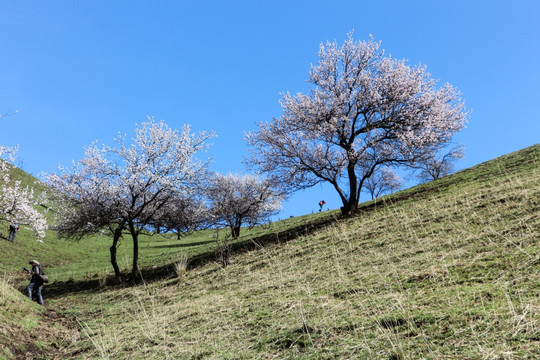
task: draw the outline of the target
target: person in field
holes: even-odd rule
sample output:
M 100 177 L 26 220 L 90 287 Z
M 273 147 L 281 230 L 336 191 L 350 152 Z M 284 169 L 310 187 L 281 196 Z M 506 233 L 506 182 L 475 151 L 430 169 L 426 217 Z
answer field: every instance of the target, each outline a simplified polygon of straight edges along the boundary
M 28 263 L 32 266 L 30 270 L 26 268 L 24 270 L 30 274 L 30 282 L 26 289 L 26 293 L 29 299 L 33 300 L 33 296 L 35 296 L 37 301 L 42 306 L 44 303 L 42 295 L 42 289 L 44 281 L 42 276 L 45 275 L 40 264 L 37 260 L 32 260 Z
M 17 232 L 20 228 L 18 224 L 19 223 L 11 222 L 9 226 L 9 241 L 14 243 L 16 235 Z

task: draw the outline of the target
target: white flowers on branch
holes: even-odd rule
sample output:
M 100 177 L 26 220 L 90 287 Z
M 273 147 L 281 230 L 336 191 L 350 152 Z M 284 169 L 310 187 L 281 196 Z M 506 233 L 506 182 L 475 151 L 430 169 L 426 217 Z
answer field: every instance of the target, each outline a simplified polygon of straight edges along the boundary
M 448 84 L 439 88 L 424 66 L 409 67 L 404 60 L 398 60 L 384 56 L 379 43 L 372 40 L 355 42 L 351 33 L 341 47 L 335 42 L 321 45 L 318 64 L 311 68 L 309 82 L 314 86 L 308 94 L 283 94 L 281 102 L 283 115 L 269 123 L 260 123 L 258 131 L 247 134 L 246 139 L 251 148 L 251 155 L 246 162 L 283 184 L 283 189 L 288 192 L 309 187 L 321 182 L 328 182 L 336 189 L 343 203 L 343 211 L 348 214 L 356 209 L 364 182 L 381 166 L 407 165 L 448 143 L 453 135 L 463 127 L 468 116 L 458 91 Z
M 253 226 L 266 221 L 280 210 L 281 206 L 281 196 L 274 190 L 273 185 L 269 180 L 260 179 L 257 175 L 241 175 L 233 174 L 223 175 L 216 172 L 211 180 L 207 192 L 215 222 L 230 227 L 232 238 L 238 238 L 242 225 Z
M 185 125 L 180 132 L 169 128 L 163 121 L 157 122 L 149 118 L 141 126 L 137 126 L 131 144 L 126 143 L 125 136 L 119 136 L 116 140 L 117 146 L 98 148 L 95 143 L 86 149 L 85 158 L 76 163 L 71 170 L 63 170 L 62 174 L 48 176 L 49 183 L 67 198 L 58 229 L 67 236 L 83 236 L 105 228 L 115 235 L 111 252 L 111 261 L 117 275 L 120 273 L 115 265 L 116 243 L 124 229 L 130 232 L 134 246 L 132 276 L 138 276 L 138 236 L 142 231 L 161 224 L 164 211 L 180 198 L 184 198 L 196 189 L 201 178 L 205 178 L 209 160 L 202 161 L 196 157 L 198 153 L 205 151 L 209 146 L 206 142 L 216 135 L 202 132 L 197 135 L 191 134 L 189 126 Z M 75 203 L 75 208 L 68 206 Z
M 203 185 L 206 181 L 201 181 L 201 183 L 197 184 L 197 188 L 192 188 L 190 193 L 186 193 L 176 196 L 174 200 L 162 207 L 157 215 L 157 220 L 152 226 L 156 232 L 160 233 L 162 229 L 167 232 L 172 232 L 176 233 L 179 239 L 182 233 L 186 233 L 205 228 L 211 225 L 211 219 L 210 210 L 207 205 L 206 200 L 202 196 L 205 190 Z
M 2 184 L 0 190 L 0 221 L 5 222 L 17 222 L 21 224 L 28 225 L 33 230 L 37 237 L 37 241 L 42 242 L 45 237 L 48 226 L 45 216 L 45 211 L 41 212 L 37 210 L 37 207 L 43 204 L 46 200 L 46 196 L 44 192 L 37 196 L 35 190 L 28 186 L 24 186 L 21 181 L 13 177 L 13 169 L 7 161 L 13 161 L 18 148 L 9 148 L 0 145 L 0 175 Z

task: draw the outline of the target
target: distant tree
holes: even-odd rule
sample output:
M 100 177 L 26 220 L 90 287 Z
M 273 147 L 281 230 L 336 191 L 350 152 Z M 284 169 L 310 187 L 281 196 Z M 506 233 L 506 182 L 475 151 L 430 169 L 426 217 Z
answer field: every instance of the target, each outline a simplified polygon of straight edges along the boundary
M 222 237 L 217 227 L 215 237 L 217 248 L 217 253 L 223 267 L 228 266 L 230 254 L 230 238 L 234 239 L 239 237 L 242 225 L 253 226 L 268 221 L 270 217 L 278 212 L 280 208 L 281 196 L 274 190 L 273 185 L 269 180 L 262 179 L 255 175 L 239 175 L 233 174 L 223 175 L 216 172 L 208 183 L 207 194 L 210 204 L 213 225 L 224 225 L 230 228 L 230 233 Z
M 42 242 L 46 235 L 46 231 L 48 227 L 44 212 L 37 211 L 37 207 L 44 204 L 47 200 L 46 194 L 42 192 L 38 196 L 32 187 L 23 185 L 22 181 L 13 177 L 13 168 L 9 163 L 14 162 L 18 147 L 11 148 L 0 145 L 0 179 L 1 183 L 0 190 L 0 222 L 7 224 L 11 222 L 27 225 L 33 230 L 37 237 L 37 242 Z M 15 112 L 8 112 L 10 113 L 0 114 L 0 118 L 10 115 Z
M 369 177 L 365 182 L 364 187 L 365 191 L 371 195 L 371 200 L 378 197 L 385 193 L 393 192 L 399 190 L 403 185 L 402 179 L 390 168 L 385 167 L 375 172 L 371 177 Z
M 443 154 L 442 155 L 434 152 L 428 153 L 424 158 L 417 161 L 413 167 L 419 171 L 417 177 L 421 182 L 425 182 L 438 179 L 444 176 L 446 176 L 452 173 L 454 168 L 454 162 L 460 159 L 464 156 L 464 147 L 460 145 L 453 148 L 449 151 Z
M 270 217 L 278 212 L 280 208 L 281 198 L 273 188 L 273 184 L 267 180 L 261 179 L 257 176 L 253 175 L 239 175 L 233 174 L 223 175 L 216 172 L 211 179 L 207 193 L 210 203 L 211 210 L 216 223 L 225 225 L 229 227 L 233 238 L 237 238 L 240 234 L 241 225 L 254 226 L 267 221 Z
M 158 226 L 153 226 L 158 230 L 160 226 L 167 232 L 172 232 L 177 234 L 178 240 L 182 234 L 205 228 L 210 226 L 211 220 L 210 210 L 201 195 L 206 190 L 198 189 L 190 194 L 185 194 L 182 196 L 177 196 L 170 202 L 166 206 L 162 208 L 158 217 L 160 222 Z
M 409 67 L 404 60 L 397 60 L 383 54 L 379 43 L 372 40 L 355 42 L 351 34 L 341 47 L 335 42 L 322 45 L 319 52 L 320 62 L 311 68 L 309 82 L 314 86 L 308 94 L 283 94 L 281 104 L 284 114 L 270 123 L 260 123 L 258 131 L 245 134 L 252 153 L 246 162 L 283 185 L 283 189 L 289 192 L 310 187 L 322 182 L 329 182 L 338 193 L 343 203 L 342 211 L 347 214 L 356 210 L 363 185 L 379 167 L 412 163 L 449 142 L 453 134 L 462 128 L 468 116 L 458 91 L 448 84 L 439 88 L 424 66 Z
M 206 172 L 208 162 L 202 162 L 194 156 L 208 147 L 207 140 L 213 137 L 213 133 L 200 133 L 196 136 L 191 134 L 189 125 L 184 126 L 181 132 L 169 128 L 163 121 L 155 122 L 149 117 L 148 121 L 137 127 L 131 145 L 125 143 L 125 135 L 116 139 L 117 146 L 112 148 L 104 145 L 100 150 L 95 143 L 86 149 L 86 156 L 71 170 L 64 171 L 62 175 L 52 175 L 48 177 L 49 183 L 67 197 L 59 229 L 65 228 L 65 234 L 83 235 L 103 229 L 107 229 L 114 234 L 113 247 L 125 228 L 130 233 L 133 243 L 133 258 L 132 275 L 135 279 L 139 273 L 138 262 L 139 253 L 138 240 L 140 233 L 161 222 L 159 216 L 164 215 L 161 210 L 176 199 L 176 195 L 188 191 Z M 112 258 L 117 252 L 111 246 L 111 261 L 116 262 Z M 68 203 L 76 203 L 76 208 L 70 208 Z

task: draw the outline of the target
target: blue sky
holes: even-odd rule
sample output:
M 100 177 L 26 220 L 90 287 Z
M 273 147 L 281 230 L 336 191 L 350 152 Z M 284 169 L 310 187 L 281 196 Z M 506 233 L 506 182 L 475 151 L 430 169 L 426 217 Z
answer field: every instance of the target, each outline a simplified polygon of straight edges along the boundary
M 245 131 L 256 130 L 256 123 L 280 116 L 280 93 L 306 91 L 310 64 L 316 63 L 319 44 L 328 40 L 342 42 L 352 29 L 356 40 L 367 40 L 371 34 L 392 57 L 408 59 L 411 65 L 425 64 L 433 77 L 454 85 L 462 92 L 467 108 L 472 110 L 468 126 L 455 137 L 455 142 L 465 144 L 466 156 L 455 165 L 462 169 L 540 142 L 540 1 L 461 1 L 354 1 L 284 0 L 262 1 L 100 1 L 52 1 L 0 0 L 0 113 L 18 110 L 14 115 L 1 118 L 0 144 L 20 147 L 16 164 L 31 174 L 56 171 L 59 164 L 68 165 L 82 156 L 84 147 L 94 141 L 109 144 L 119 131 L 131 135 L 136 124 L 145 121 L 147 114 L 176 128 L 189 123 L 195 131 L 214 130 L 218 135 L 209 154 L 216 159 L 211 170 L 242 173 L 246 171 L 242 161 L 247 149 L 243 139 Z M 285 203 L 281 218 L 318 211 L 317 201 L 325 199 L 329 208 L 339 208 L 339 198 L 326 186 L 318 186 L 298 193 Z

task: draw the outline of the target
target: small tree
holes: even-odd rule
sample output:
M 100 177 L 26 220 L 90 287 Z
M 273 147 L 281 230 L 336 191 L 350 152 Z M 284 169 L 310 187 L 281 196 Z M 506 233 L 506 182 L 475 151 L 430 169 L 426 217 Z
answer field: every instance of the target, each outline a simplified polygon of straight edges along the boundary
M 200 195 L 205 190 L 199 189 L 201 193 L 195 192 L 178 196 L 161 209 L 161 213 L 158 217 L 160 222 L 159 225 L 152 226 L 157 229 L 161 226 L 168 232 L 175 232 L 179 240 L 182 233 L 186 233 L 205 228 L 211 223 L 210 214 L 210 210 Z
M 343 203 L 342 211 L 347 214 L 356 210 L 363 185 L 378 167 L 411 164 L 448 143 L 453 135 L 462 128 L 468 116 L 458 91 L 448 84 L 439 88 L 424 66 L 409 67 L 404 60 L 397 60 L 383 54 L 379 43 L 372 40 L 365 42 L 355 42 L 351 34 L 341 47 L 335 42 L 322 45 L 319 52 L 319 63 L 311 68 L 309 82 L 315 87 L 307 94 L 283 94 L 281 103 L 283 115 L 272 122 L 259 124 L 259 130 L 246 135 L 247 142 L 251 147 L 251 155 L 246 162 L 281 184 L 286 192 L 311 187 L 321 182 L 329 182 L 338 193 Z
M 215 173 L 207 189 L 207 195 L 210 202 L 213 225 L 224 225 L 229 227 L 230 232 L 221 237 L 219 227 L 214 236 L 217 246 L 218 256 L 223 267 L 229 265 L 230 251 L 230 240 L 239 237 L 242 225 L 254 226 L 267 221 L 270 217 L 278 212 L 280 208 L 281 196 L 276 193 L 270 181 L 261 179 L 254 175 L 238 175 L 232 174 L 224 175 Z
M 35 190 L 29 186 L 24 186 L 21 180 L 13 178 L 13 166 L 9 163 L 14 161 L 18 147 L 11 148 L 0 145 L 0 179 L 1 183 L 0 190 L 0 222 L 8 224 L 14 222 L 30 226 L 36 235 L 38 242 L 42 242 L 45 237 L 48 226 L 44 213 L 37 210 L 37 207 L 43 204 L 48 200 L 44 192 L 36 196 Z M 0 115 L 0 119 L 18 112 L 19 111 L 10 111 Z
M 216 172 L 211 180 L 207 192 L 210 202 L 214 221 L 218 224 L 223 224 L 229 227 L 233 238 L 237 238 L 240 234 L 241 225 L 247 225 L 251 227 L 264 222 L 279 211 L 280 207 L 281 198 L 273 188 L 272 183 L 268 180 L 263 180 L 254 175 L 246 175 L 242 176 L 234 174 L 223 175 Z
M 371 200 L 378 197 L 385 193 L 393 192 L 399 190 L 403 185 L 402 179 L 390 168 L 384 167 L 378 171 L 374 172 L 374 174 L 365 181 L 364 187 L 365 191 L 371 195 Z
M 8 163 L 14 160 L 17 148 L 9 148 L 0 145 L 0 177 L 1 181 L 0 192 L 0 222 L 6 223 L 15 222 L 30 226 L 36 235 L 38 242 L 42 242 L 45 237 L 48 226 L 44 213 L 37 210 L 37 207 L 45 203 L 47 201 L 45 192 L 37 195 L 34 189 L 29 186 L 24 186 L 21 180 L 13 178 L 13 167 Z
M 421 182 L 425 182 L 438 179 L 444 176 L 446 176 L 452 173 L 454 168 L 454 162 L 460 159 L 464 156 L 464 149 L 462 145 L 458 145 L 443 155 L 438 155 L 434 152 L 430 153 L 424 158 L 418 161 L 413 167 L 419 171 L 417 177 Z
M 67 197 L 68 201 L 77 204 L 75 209 L 65 206 L 62 215 L 69 214 L 61 221 L 70 223 L 61 225 L 67 230 L 65 234 L 86 234 L 107 228 L 115 235 L 111 249 L 111 258 L 116 255 L 115 241 L 121 237 L 121 233 L 125 228 L 131 234 L 133 245 L 133 258 L 132 275 L 135 279 L 139 273 L 138 262 L 139 253 L 138 240 L 140 233 L 161 222 L 160 218 L 164 213 L 162 209 L 175 200 L 177 194 L 183 193 L 205 175 L 208 162 L 202 162 L 195 157 L 198 152 L 203 151 L 209 146 L 205 142 L 214 136 L 213 133 L 200 133 L 196 136 L 191 134 L 189 126 L 184 126 L 181 132 L 171 129 L 162 121 L 156 123 L 150 117 L 148 121 L 137 127 L 131 144 L 126 144 L 124 136 L 116 138 L 117 148 L 104 146 L 100 149 L 94 144 L 87 148 L 86 155 L 71 171 L 66 171 L 60 176 L 52 174 L 49 178 L 49 182 Z

